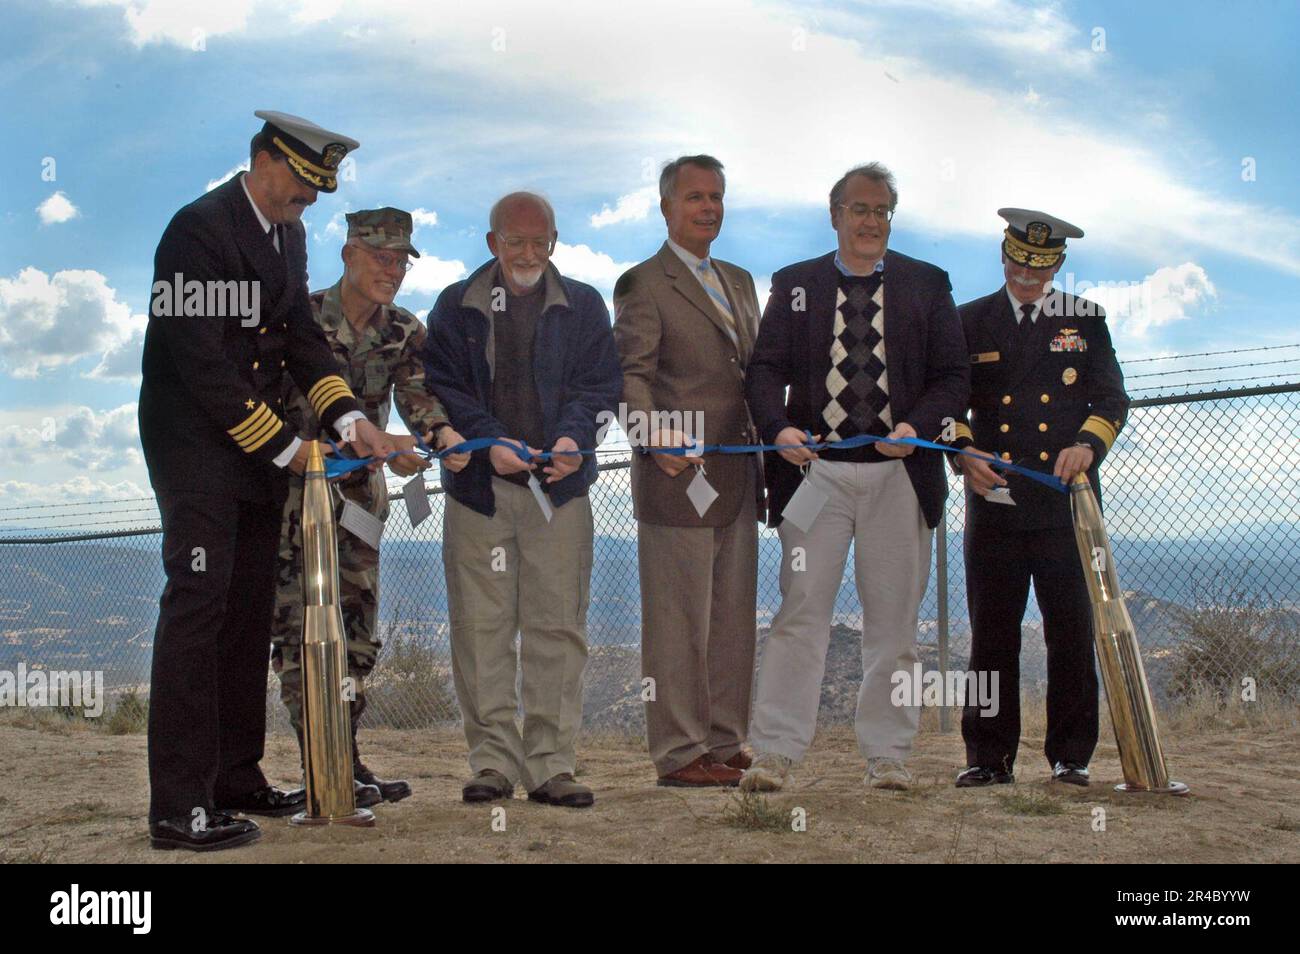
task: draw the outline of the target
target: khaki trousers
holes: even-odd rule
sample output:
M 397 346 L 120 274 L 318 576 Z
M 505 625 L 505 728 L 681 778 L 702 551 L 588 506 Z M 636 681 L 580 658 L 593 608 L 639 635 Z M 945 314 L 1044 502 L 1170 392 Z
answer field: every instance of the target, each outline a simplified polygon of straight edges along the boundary
M 691 528 L 658 526 L 638 521 L 638 556 L 642 602 L 642 676 L 653 679 L 654 700 L 645 702 L 649 753 L 660 776 L 670 774 L 708 753 L 723 762 L 737 753 L 745 739 L 750 713 L 756 633 L 757 531 L 753 473 L 751 468 L 739 515 L 731 525 L 719 528 Z M 677 479 L 690 480 L 689 473 Z
M 586 624 L 593 549 L 593 521 L 588 497 L 576 498 L 557 508 L 548 525 L 529 489 L 493 477 L 496 515 L 489 518 L 447 498 L 444 531 L 444 559 L 449 601 L 453 671 L 473 773 L 491 768 L 534 791 L 553 776 L 575 770 L 574 740 L 581 721 L 583 674 L 587 657 Z M 523 729 L 516 726 L 516 633 L 519 639 L 518 661 L 522 672 Z
M 755 752 L 781 754 L 797 762 L 803 757 L 814 736 L 832 620 L 849 550 L 853 544 L 856 587 L 861 607 L 863 679 L 858 696 L 855 729 L 862 756 L 907 758 L 919 723 L 920 706 L 895 706 L 891 700 L 894 673 L 910 674 L 919 658 L 916 643 L 919 606 L 927 585 L 933 533 L 928 528 L 902 461 L 863 463 L 818 461 L 812 464 L 807 478 L 829 498 L 807 534 L 786 520 L 778 527 L 783 551 L 780 579 L 782 602 L 765 643 L 759 667 L 750 742 Z

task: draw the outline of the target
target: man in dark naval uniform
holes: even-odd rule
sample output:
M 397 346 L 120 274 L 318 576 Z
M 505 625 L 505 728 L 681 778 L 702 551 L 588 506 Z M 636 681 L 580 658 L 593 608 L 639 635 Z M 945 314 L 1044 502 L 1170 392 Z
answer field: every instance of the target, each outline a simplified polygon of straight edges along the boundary
M 358 142 L 283 113 L 257 112 L 266 124 L 251 141 L 251 168 L 184 207 L 172 218 L 157 248 L 139 403 L 139 426 L 144 454 L 161 514 L 165 584 L 153 648 L 148 737 L 151 800 L 149 818 L 152 847 L 209 850 L 247 843 L 260 836 L 257 824 L 233 814 L 287 815 L 303 807 L 304 795 L 270 787 L 259 766 L 264 746 L 266 685 L 280 515 L 289 472 L 302 473 L 309 448 L 284 424 L 280 399 L 286 370 L 311 401 L 319 419 L 330 423 L 359 456 L 388 454 L 394 443 L 365 418 L 312 315 L 307 290 L 305 232 L 299 218 L 320 191 L 334 192 L 339 162 Z
M 1019 659 L 1022 621 L 1032 578 L 1042 616 L 1048 668 L 1046 754 L 1055 780 L 1087 786 L 1088 764 L 1098 738 L 1098 688 L 1091 628 L 1090 603 L 1074 537 L 1068 495 L 1015 473 L 1000 474 L 983 461 L 954 456 L 966 482 L 965 567 L 972 632 L 971 671 L 997 673 L 998 708 L 994 716 L 968 703 L 961 719 L 969 766 L 957 776 L 958 788 L 1011 783 L 1020 734 Z M 1098 468 L 1125 422 L 1129 402 L 1101 307 L 1050 286 L 1064 259 L 1065 239 L 1084 236 L 1079 228 L 1039 211 L 1005 208 L 998 212 L 1008 223 L 1001 248 L 1006 285 L 959 308 L 971 361 L 971 408 L 968 422 L 957 423 L 957 445 L 1056 476 L 1066 483 L 1083 471 L 1099 496 Z

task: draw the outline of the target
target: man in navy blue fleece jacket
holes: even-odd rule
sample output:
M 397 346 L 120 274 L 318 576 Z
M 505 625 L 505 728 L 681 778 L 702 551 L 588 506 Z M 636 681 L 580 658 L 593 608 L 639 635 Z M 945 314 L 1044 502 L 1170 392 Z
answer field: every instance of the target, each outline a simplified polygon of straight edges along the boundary
M 481 802 L 511 796 L 521 780 L 533 801 L 583 808 L 594 802 L 592 791 L 574 781 L 574 740 L 581 718 L 582 677 L 586 659 L 586 623 L 594 527 L 586 492 L 598 475 L 594 455 L 563 454 L 595 447 L 599 412 L 613 412 L 621 396 L 622 376 L 605 304 L 595 288 L 562 276 L 549 261 L 557 238 L 553 209 L 543 197 L 530 193 L 511 193 L 493 205 L 487 242 L 494 259 L 443 291 L 429 316 L 425 355 L 426 383 L 445 405 L 452 426 L 467 439 L 491 437 L 511 443 L 474 452 L 470 464 L 459 473 L 442 473 L 447 494 L 444 542 L 455 685 L 462 710 L 472 776 L 462 789 L 465 802 Z M 524 718 L 522 734 L 516 724 L 515 633 L 519 633 Z M 558 454 L 544 465 L 525 459 L 543 449 Z

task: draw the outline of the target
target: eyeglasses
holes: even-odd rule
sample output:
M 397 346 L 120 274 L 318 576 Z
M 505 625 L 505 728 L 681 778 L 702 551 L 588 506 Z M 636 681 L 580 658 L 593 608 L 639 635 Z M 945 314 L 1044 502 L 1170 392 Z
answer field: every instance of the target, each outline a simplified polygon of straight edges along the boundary
M 883 206 L 873 208 L 863 203 L 855 203 L 851 205 L 839 202 L 838 207 L 846 210 L 854 220 L 864 220 L 869 214 L 882 223 L 889 223 L 895 214 L 893 209 Z
M 521 251 L 527 246 L 540 255 L 548 255 L 552 250 L 552 241 L 548 238 L 538 238 L 528 239 L 518 236 L 505 236 L 498 233 L 502 244 L 509 252 L 516 253 Z
M 376 250 L 364 242 L 361 246 L 372 256 L 378 265 L 385 270 L 399 269 L 404 272 L 408 271 L 414 266 L 406 254 L 386 253 Z

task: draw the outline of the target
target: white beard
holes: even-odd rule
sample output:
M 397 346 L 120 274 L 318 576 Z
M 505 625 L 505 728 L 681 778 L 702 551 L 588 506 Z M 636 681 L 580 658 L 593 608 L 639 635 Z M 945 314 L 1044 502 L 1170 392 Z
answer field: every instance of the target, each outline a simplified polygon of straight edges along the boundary
M 543 266 L 532 270 L 510 269 L 510 276 L 516 285 L 521 288 L 527 290 L 533 289 L 541 280 L 545 270 Z

